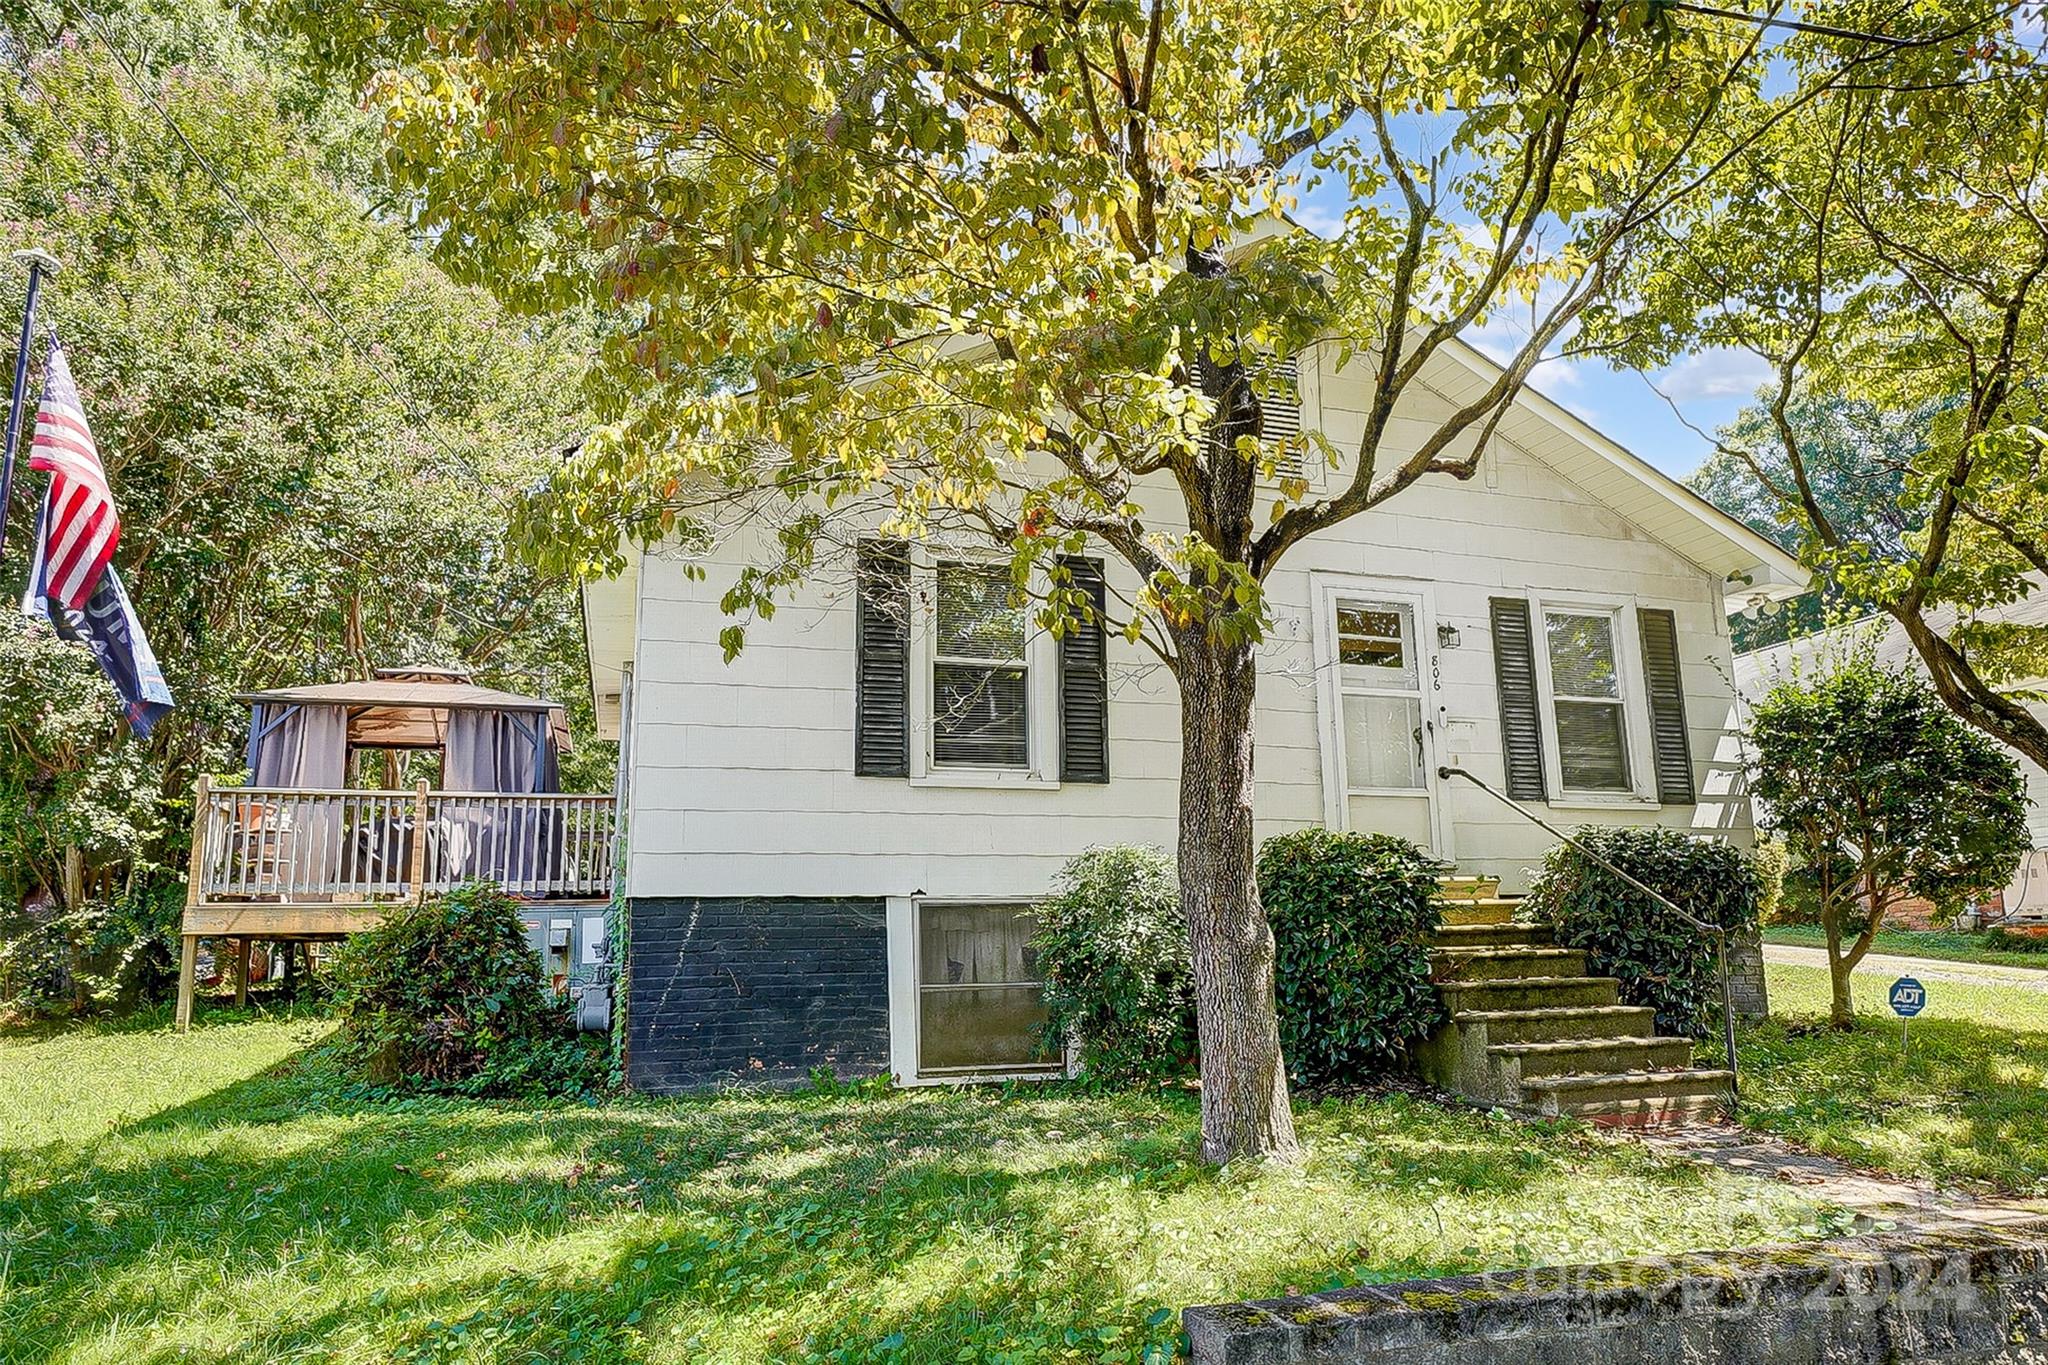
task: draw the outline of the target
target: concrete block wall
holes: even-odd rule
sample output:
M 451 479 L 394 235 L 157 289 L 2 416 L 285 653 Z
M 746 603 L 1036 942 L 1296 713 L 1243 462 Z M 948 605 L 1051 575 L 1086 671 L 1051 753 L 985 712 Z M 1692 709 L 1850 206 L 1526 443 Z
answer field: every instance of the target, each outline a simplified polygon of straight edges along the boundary
M 1727 946 L 1727 962 L 1733 1006 L 1738 1017 L 1751 1020 L 1765 1019 L 1769 1013 L 1763 947 L 1759 929 L 1753 928 L 1744 933 L 1731 933 Z
M 1191 1308 L 1183 1313 L 1194 1365 L 1601 1365 L 1611 1362 L 1713 1362 L 1717 1365 L 1858 1365 L 1879 1362 L 2048 1362 L 2048 1222 L 2000 1228 L 1959 1226 L 1945 1233 L 1898 1234 L 1804 1247 L 1718 1252 L 1593 1267 L 1548 1268 L 1346 1289 L 1296 1298 Z
M 845 1077 L 881 1074 L 890 1065 L 885 904 L 880 898 L 663 898 L 635 898 L 631 903 L 627 1061 L 627 1079 L 632 1088 L 653 1092 L 684 1090 L 734 1081 L 757 1084 L 800 1084 L 819 1066 Z

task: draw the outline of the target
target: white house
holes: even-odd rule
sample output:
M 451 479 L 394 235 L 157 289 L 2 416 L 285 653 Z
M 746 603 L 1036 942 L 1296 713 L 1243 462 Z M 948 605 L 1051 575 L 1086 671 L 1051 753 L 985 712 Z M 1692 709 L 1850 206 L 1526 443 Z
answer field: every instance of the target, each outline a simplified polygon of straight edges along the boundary
M 676 551 L 637 555 L 623 576 L 584 589 L 589 665 L 601 726 L 623 740 L 631 976 L 627 1001 L 631 1079 L 652 1089 L 737 1077 L 799 1078 L 814 1067 L 893 1074 L 904 1083 L 1039 1069 L 1027 908 L 1072 854 L 1112 841 L 1174 845 L 1179 707 L 1173 681 L 1141 647 L 1088 635 L 1061 645 L 992 593 L 971 552 L 911 547 L 906 561 L 865 553 L 868 588 L 909 608 L 908 630 L 865 607 L 848 567 L 750 631 L 742 654 L 722 662 L 720 596 L 757 546 L 740 537 L 690 564 Z M 1806 582 L 1795 560 L 1541 394 L 1528 392 L 1505 418 L 1469 482 L 1432 477 L 1375 510 L 1296 547 L 1269 583 L 1276 621 L 1258 685 L 1256 810 L 1262 835 L 1311 824 L 1399 832 L 1470 871 L 1521 884 L 1552 840 L 1484 791 L 1437 775 L 1440 765 L 1466 768 L 1555 823 L 1656 823 L 1748 836 L 1747 810 L 1712 761 L 1734 697 L 1726 613 L 1757 596 L 1788 597 Z M 1355 448 L 1368 397 L 1360 364 L 1336 370 L 1332 348 L 1311 348 L 1292 387 L 1301 422 Z M 1395 426 L 1416 438 L 1498 373 L 1479 352 L 1455 345 L 1438 354 Z M 1111 593 L 1137 586 L 1118 559 L 1103 556 Z

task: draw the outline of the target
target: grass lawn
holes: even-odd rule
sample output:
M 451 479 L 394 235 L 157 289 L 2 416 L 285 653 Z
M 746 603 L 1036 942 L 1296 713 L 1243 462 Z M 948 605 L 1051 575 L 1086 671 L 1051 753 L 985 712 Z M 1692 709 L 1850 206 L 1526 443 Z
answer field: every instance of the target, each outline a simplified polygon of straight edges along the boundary
M 1975 1180 L 2010 1192 L 2048 1196 L 2048 991 L 1931 982 L 1927 1010 L 1912 1023 L 1910 1057 L 1902 1057 L 1899 1023 L 1885 1003 L 1890 981 L 1877 974 L 1853 978 L 1859 1028 L 1842 1034 L 1825 1027 L 1829 993 L 1825 969 L 1772 964 L 1767 969 L 1774 1021 L 1746 1033 L 1742 1042 L 1744 1122 L 1855 1163 L 1947 1182 Z
M 1906 930 L 1880 929 L 1874 940 L 1871 952 L 1945 960 L 2027 968 L 2048 971 L 2048 939 L 2041 940 L 2041 948 L 2032 951 L 1998 947 L 1998 940 L 1990 934 L 1943 930 Z M 1824 933 L 1818 925 L 1776 925 L 1763 930 L 1764 942 L 1816 948 L 1825 947 Z
M 214 1014 L 183 1041 L 159 1027 L 0 1037 L 0 1359 L 141 1362 L 162 1360 L 1137 1361 L 1170 1355 L 1183 1304 L 1428 1274 L 1800 1238 L 1840 1231 L 1841 1217 L 1795 1189 L 1705 1171 L 1574 1126 L 1530 1126 L 1392 1096 L 1302 1108 L 1309 1158 L 1301 1168 L 1209 1171 L 1192 1162 L 1198 1115 L 1187 1097 L 1094 1097 L 1069 1089 L 743 1094 L 559 1108 L 446 1101 L 375 1102 L 353 1097 L 306 1047 L 318 1023 Z

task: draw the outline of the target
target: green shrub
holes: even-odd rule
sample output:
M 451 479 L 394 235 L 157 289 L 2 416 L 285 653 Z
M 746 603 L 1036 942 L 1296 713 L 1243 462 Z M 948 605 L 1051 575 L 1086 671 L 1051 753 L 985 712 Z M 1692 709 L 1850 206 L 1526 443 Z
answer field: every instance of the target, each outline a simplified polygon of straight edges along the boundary
M 1702 1038 L 1720 1001 L 1712 935 L 1696 929 L 1565 844 L 1552 848 L 1526 902 L 1526 910 L 1554 930 L 1558 944 L 1587 950 L 1592 972 L 1618 978 L 1624 1001 L 1654 1007 L 1660 1032 Z M 1696 918 L 1734 932 L 1756 926 L 1761 887 L 1758 872 L 1737 848 L 1661 827 L 1589 827 L 1578 828 L 1573 837 L 1592 852 L 1661 893 Z
M 1796 917 L 1802 911 L 1798 896 L 1788 896 L 1789 853 L 1782 841 L 1760 834 L 1748 857 L 1757 877 L 1757 920 L 1760 925 L 1768 925 L 1798 922 Z
M 1438 877 L 1448 869 L 1409 841 L 1385 835 L 1364 835 L 1311 828 L 1268 839 L 1256 862 L 1260 894 L 1277 941 L 1276 988 L 1282 1046 L 1291 1073 L 1301 1084 L 1322 1085 L 1352 1080 L 1360 1073 L 1390 1068 L 1443 1020 L 1443 1007 L 1431 983 L 1426 941 L 1439 923 Z
M 17 908 L 7 903 L 0 892 L 0 1018 L 105 1011 L 124 1012 L 163 995 L 172 984 L 184 904 L 183 887 L 142 876 L 105 894 L 87 898 L 73 910 L 48 902 Z
M 1049 1014 L 1048 1041 L 1056 1051 L 1075 1038 L 1087 1074 L 1110 1083 L 1157 1082 L 1187 1073 L 1197 1053 L 1186 922 L 1180 910 L 1176 869 L 1169 858 L 1157 848 L 1123 845 L 1090 849 L 1069 861 L 1058 875 L 1055 895 L 1038 907 L 1039 931 L 1034 941 Z
M 373 1083 L 475 1095 L 575 1094 L 598 1086 L 603 1073 L 602 1053 L 578 1040 L 569 1006 L 543 985 L 541 963 L 527 941 L 515 902 L 494 884 L 472 883 L 418 906 L 396 910 L 375 928 L 352 937 L 336 955 L 333 972 L 335 1007 L 342 1024 L 337 1049 Z

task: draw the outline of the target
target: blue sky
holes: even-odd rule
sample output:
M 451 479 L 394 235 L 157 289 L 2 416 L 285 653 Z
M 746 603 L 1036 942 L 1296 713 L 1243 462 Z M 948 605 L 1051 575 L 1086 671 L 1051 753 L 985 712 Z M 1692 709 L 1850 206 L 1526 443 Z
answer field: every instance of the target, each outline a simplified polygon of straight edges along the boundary
M 1665 369 L 1648 373 L 1610 368 L 1604 361 L 1551 359 L 1541 363 L 1532 375 L 1531 386 L 1578 414 L 1610 437 L 1666 472 L 1681 479 L 1691 474 L 1712 450 L 1708 440 L 1686 424 L 1710 433 L 1731 421 L 1772 375 L 1759 358 L 1744 352 L 1713 350 L 1690 354 Z M 1301 193 L 1290 215 L 1308 229 L 1329 235 L 1338 231 L 1347 202 L 1343 182 L 1333 176 Z M 1527 331 L 1504 315 L 1467 334 L 1467 339 L 1500 359 L 1509 357 Z

